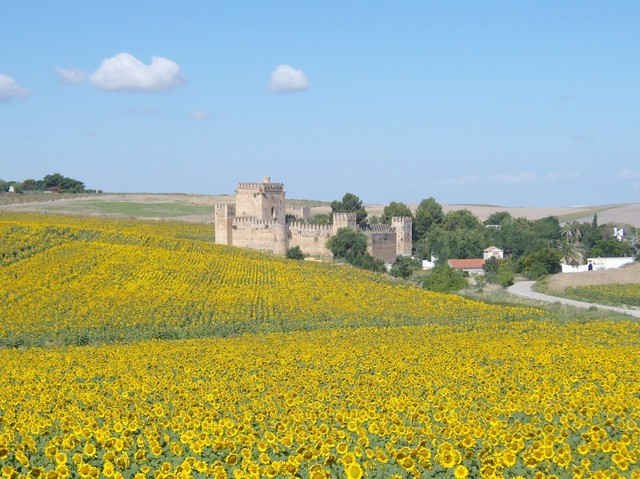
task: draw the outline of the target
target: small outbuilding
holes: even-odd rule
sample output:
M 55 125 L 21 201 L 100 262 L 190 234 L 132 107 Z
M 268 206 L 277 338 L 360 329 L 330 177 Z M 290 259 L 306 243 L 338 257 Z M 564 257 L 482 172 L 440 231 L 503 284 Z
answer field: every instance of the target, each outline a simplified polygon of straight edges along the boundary
M 475 275 L 484 274 L 484 268 L 485 260 L 481 258 L 472 258 L 468 259 L 452 259 L 448 260 L 448 265 L 452 268 L 466 272 L 471 275 Z
M 494 258 L 498 260 L 500 260 L 504 259 L 504 250 L 495 246 L 490 246 L 483 250 L 483 259 L 486 261 L 492 258 Z

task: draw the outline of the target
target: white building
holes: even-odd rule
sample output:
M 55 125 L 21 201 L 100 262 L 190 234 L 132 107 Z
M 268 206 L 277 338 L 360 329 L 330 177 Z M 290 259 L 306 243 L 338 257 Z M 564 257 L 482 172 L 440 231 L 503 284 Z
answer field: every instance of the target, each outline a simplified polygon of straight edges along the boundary
M 483 250 L 483 259 L 486 261 L 490 259 L 491 258 L 497 258 L 495 259 L 500 260 L 504 259 L 504 251 L 501 249 L 495 246 L 490 246 Z
M 574 266 L 562 263 L 561 265 L 563 273 L 569 273 L 593 271 L 599 271 L 611 269 L 616 269 L 634 262 L 634 257 L 606 257 L 602 258 L 587 258 L 587 264 Z

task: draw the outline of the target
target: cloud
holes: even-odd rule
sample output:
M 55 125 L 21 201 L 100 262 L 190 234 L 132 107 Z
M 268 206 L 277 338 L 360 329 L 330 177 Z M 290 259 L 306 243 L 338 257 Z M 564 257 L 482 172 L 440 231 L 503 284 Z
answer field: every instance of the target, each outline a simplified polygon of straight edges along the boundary
M 499 174 L 490 176 L 489 180 L 496 183 L 505 184 L 516 184 L 529 183 L 533 182 L 537 180 L 537 174 L 530 172 L 518 172 L 520 173 L 508 174 Z
M 78 69 L 72 68 L 67 69 L 67 68 L 56 67 L 55 70 L 60 79 L 63 83 L 72 84 L 77 84 L 81 83 L 85 81 L 86 75 L 83 71 Z
M 633 170 L 626 168 L 620 171 L 619 170 L 618 176 L 620 179 L 627 180 L 636 180 L 640 179 L 640 171 Z
M 550 182 L 557 182 L 572 181 L 576 180 L 582 176 L 581 172 L 574 171 L 566 172 L 561 172 L 553 171 L 545 174 L 544 179 Z
M 112 57 L 104 59 L 98 69 L 90 77 L 91 83 L 98 88 L 108 91 L 131 91 L 154 92 L 168 90 L 184 83 L 184 79 L 181 74 L 180 66 L 171 60 L 161 57 L 153 57 L 149 66 L 143 63 L 129 53 L 120 53 Z
M 282 64 L 276 67 L 271 74 L 270 85 L 270 89 L 275 92 L 292 92 L 303 91 L 309 88 L 309 82 L 308 78 L 304 72 L 289 65 Z
M 202 121 L 205 120 L 209 118 L 209 114 L 207 112 L 195 110 L 190 113 L 190 117 L 194 120 L 198 121 Z
M 9 76 L 4 74 L 0 74 L 0 101 L 8 101 L 13 99 L 25 97 L 31 94 L 29 90 L 19 85 L 13 78 Z

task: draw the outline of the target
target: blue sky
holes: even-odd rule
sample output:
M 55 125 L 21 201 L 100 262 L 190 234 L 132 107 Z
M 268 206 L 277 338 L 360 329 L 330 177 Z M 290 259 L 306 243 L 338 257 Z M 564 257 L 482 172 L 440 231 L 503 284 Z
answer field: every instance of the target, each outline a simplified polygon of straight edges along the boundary
M 258 179 L 267 174 L 285 182 L 289 197 L 333 199 L 350 190 L 369 202 L 417 201 L 430 195 L 449 203 L 473 202 L 512 205 L 565 205 L 640 201 L 640 2 L 190 2 L 70 2 L 54 2 L 9 2 L 2 7 L 0 40 L 0 179 L 24 179 L 55 171 L 84 180 L 89 186 L 111 191 L 231 193 L 237 181 Z M 165 59 L 151 65 L 153 56 Z

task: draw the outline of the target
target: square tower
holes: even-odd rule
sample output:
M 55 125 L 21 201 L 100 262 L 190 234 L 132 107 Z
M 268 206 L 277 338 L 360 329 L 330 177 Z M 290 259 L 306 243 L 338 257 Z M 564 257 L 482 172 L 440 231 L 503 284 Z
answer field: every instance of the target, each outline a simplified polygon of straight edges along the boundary
M 265 221 L 275 221 L 279 223 L 285 223 L 285 193 L 283 184 L 270 181 L 270 177 L 265 177 L 262 182 L 257 182 L 247 183 L 243 182 L 239 183 L 236 192 L 236 215 L 239 217 L 251 217 Z

